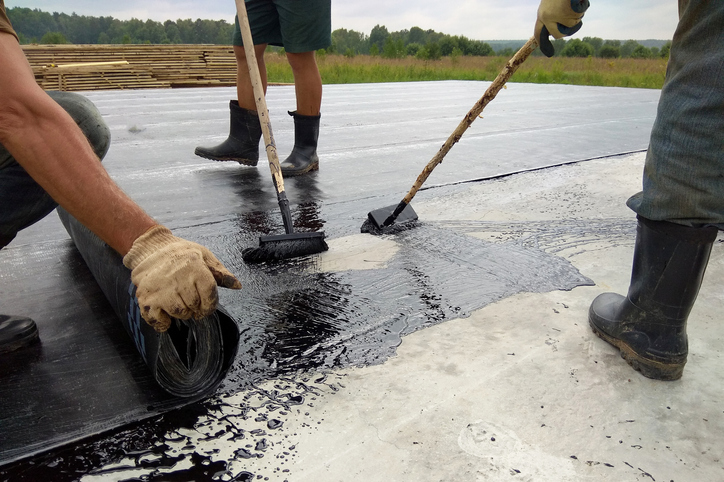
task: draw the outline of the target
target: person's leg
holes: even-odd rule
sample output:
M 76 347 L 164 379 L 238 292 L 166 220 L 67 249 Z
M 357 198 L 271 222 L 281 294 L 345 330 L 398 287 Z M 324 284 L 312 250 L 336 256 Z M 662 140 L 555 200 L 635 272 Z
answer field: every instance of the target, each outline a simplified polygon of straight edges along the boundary
M 19 231 L 37 222 L 55 209 L 57 204 L 27 173 L 4 147 L 0 144 L 0 250 L 9 244 Z M 110 132 L 100 113 L 90 100 L 78 94 L 65 92 L 49 92 L 50 96 L 69 113 L 84 133 L 100 161 L 105 155 L 110 145 Z M 37 327 L 32 319 L 20 316 L 0 315 L 0 354 L 15 350 L 33 344 L 39 339 Z
M 310 0 L 303 2 L 292 0 L 274 0 L 279 15 L 282 37 L 288 60 L 294 74 L 296 99 L 296 111 L 289 114 L 294 117 L 295 129 L 295 141 L 293 151 L 281 164 L 283 176 L 292 176 L 301 175 L 319 168 L 317 149 L 321 114 L 322 81 L 316 61 L 315 51 L 328 47 L 331 43 L 331 0 Z
M 237 100 L 231 100 L 229 104 L 230 114 L 230 125 L 228 138 L 219 145 L 210 147 L 200 146 L 195 149 L 195 154 L 205 158 L 220 161 L 235 161 L 248 166 L 257 166 L 259 156 L 259 144 L 262 134 L 247 65 L 243 42 L 237 17 L 235 21 L 235 28 L 232 40 L 237 66 Z M 247 0 L 245 4 L 255 48 L 255 53 L 265 93 L 267 83 L 266 68 L 263 54 L 268 44 L 282 46 L 282 41 L 277 13 L 272 0 Z
M 229 101 L 230 121 L 229 136 L 219 145 L 209 147 L 199 146 L 195 149 L 195 155 L 209 159 L 219 161 L 235 161 L 243 165 L 257 166 L 259 157 L 259 142 L 261 138 L 262 132 L 254 99 L 253 91 L 247 65 L 245 52 L 243 46 L 233 46 L 237 63 L 237 88 L 238 100 Z M 267 44 L 255 45 L 255 51 L 264 89 L 266 93 L 266 69 L 263 54 Z
M 322 81 L 319 70 L 317 65 L 314 51 L 307 52 L 293 53 L 287 52 L 287 58 L 292 70 L 294 78 L 296 99 L 296 112 L 301 115 L 308 116 L 319 116 L 322 98 Z
M 0 249 L 9 244 L 19 231 L 39 221 L 55 209 L 57 204 L 27 173 L 4 147 L 0 144 Z M 100 160 L 104 157 L 110 145 L 110 131 L 97 108 L 89 99 L 76 93 L 52 91 L 47 93 L 69 113 L 84 133 Z
M 319 159 L 317 153 L 320 120 L 321 116 L 320 111 L 322 96 L 322 82 L 316 62 L 314 51 L 297 53 L 287 53 L 287 57 L 294 75 L 297 110 L 289 114 L 294 118 L 295 132 L 295 141 L 293 149 L 289 156 L 281 163 L 282 175 L 287 176 L 297 176 L 319 169 Z
M 680 2 L 680 21 L 674 36 L 666 80 L 661 97 L 644 170 L 643 190 L 629 199 L 627 205 L 637 213 L 639 220 L 630 288 L 626 297 L 612 293 L 604 293 L 594 300 L 589 311 L 589 322 L 595 333 L 619 349 L 626 361 L 647 377 L 668 380 L 681 378 L 687 355 L 686 321 L 697 295 L 718 228 L 724 228 L 724 135 L 724 52 L 719 47 L 724 40 L 724 3 L 712 3 L 701 0 Z
M 247 64 L 245 51 L 243 46 L 234 46 L 234 50 L 237 64 L 237 91 L 238 105 L 242 108 L 256 112 L 257 109 L 250 76 Z M 264 92 L 266 95 L 267 87 L 267 72 L 264 57 L 264 53 L 268 44 L 263 44 L 255 45 L 255 54 Z

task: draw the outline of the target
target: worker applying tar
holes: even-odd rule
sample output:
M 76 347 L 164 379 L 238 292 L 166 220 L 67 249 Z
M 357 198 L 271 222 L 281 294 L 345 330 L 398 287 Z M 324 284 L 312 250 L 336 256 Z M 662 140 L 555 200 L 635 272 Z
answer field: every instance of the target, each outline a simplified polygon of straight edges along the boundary
M 627 204 L 637 215 L 637 232 L 630 286 L 626 296 L 613 293 L 600 294 L 589 308 L 589 323 L 597 335 L 620 350 L 622 357 L 634 368 L 650 379 L 675 380 L 681 377 L 688 357 L 687 321 L 698 294 L 718 230 L 724 228 L 724 49 L 724 2 L 708 0 L 679 0 L 679 20 L 672 42 L 669 62 L 643 171 L 643 189 L 628 200 Z M 535 32 L 538 38 L 547 37 L 542 28 L 552 35 L 559 24 L 569 28 L 579 2 L 567 0 L 543 0 Z
M 265 93 L 267 86 L 267 77 L 264 53 L 268 45 L 283 47 L 294 77 L 296 100 L 296 110 L 288 113 L 294 118 L 294 146 L 291 153 L 280 165 L 283 176 L 299 176 L 319 169 L 317 150 L 321 115 L 322 83 L 315 56 L 315 51 L 331 46 L 331 0 L 245 0 L 260 75 Z M 202 157 L 219 161 L 235 161 L 247 166 L 256 166 L 259 158 L 259 144 L 262 133 L 241 36 L 239 23 L 237 17 L 233 42 L 237 65 L 237 101 L 230 101 L 230 130 L 227 140 L 213 147 L 197 147 L 195 153 Z
M 4 0 L 0 0 L 0 149 L 0 249 L 8 245 L 19 231 L 37 222 L 60 205 L 121 255 L 137 288 L 137 295 L 143 318 L 158 331 L 164 331 L 171 323 L 171 316 L 181 319 L 202 318 L 214 311 L 217 304 L 217 286 L 239 289 L 241 283 L 204 247 L 174 236 L 136 204 L 113 182 L 99 161 L 107 151 L 110 141 L 110 132 L 94 105 L 87 99 L 77 94 L 60 92 L 48 94 L 39 87 L 6 14 Z M 38 331 L 34 321 L 20 314 L 1 314 L 0 319 L 0 354 L 27 346 L 38 341 Z

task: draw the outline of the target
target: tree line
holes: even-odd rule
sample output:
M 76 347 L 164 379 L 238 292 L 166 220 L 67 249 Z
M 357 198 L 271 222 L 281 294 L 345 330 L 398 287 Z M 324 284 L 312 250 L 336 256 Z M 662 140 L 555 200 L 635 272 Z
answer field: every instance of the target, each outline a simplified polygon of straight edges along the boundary
M 230 45 L 234 26 L 224 20 L 181 19 L 162 22 L 135 19 L 119 20 L 112 17 L 96 17 L 54 12 L 50 13 L 35 9 L 15 7 L 6 10 L 22 44 L 36 43 L 45 44 L 208 44 Z M 391 32 L 384 26 L 376 25 L 369 34 L 342 28 L 332 31 L 332 45 L 325 51 L 352 57 L 358 55 L 369 55 L 387 58 L 401 58 L 409 56 L 433 60 L 443 57 L 500 55 L 510 57 L 518 49 L 509 46 L 495 50 L 490 43 L 470 39 L 464 36 L 450 35 L 417 27 Z M 647 47 L 634 40 L 606 40 L 596 37 L 553 40 L 556 55 L 572 57 L 631 58 L 667 58 L 671 42 L 667 42 L 659 47 Z M 543 55 L 537 50 L 533 55 Z

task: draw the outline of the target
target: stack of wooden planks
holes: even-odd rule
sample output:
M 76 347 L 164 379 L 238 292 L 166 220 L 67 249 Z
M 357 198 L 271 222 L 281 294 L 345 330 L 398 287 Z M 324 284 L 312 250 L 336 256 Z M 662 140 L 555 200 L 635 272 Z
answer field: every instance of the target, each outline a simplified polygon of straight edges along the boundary
M 24 45 L 23 50 L 30 63 L 39 85 L 46 90 L 82 91 L 87 90 L 164 88 L 202 86 L 234 86 L 236 82 L 236 64 L 233 47 L 214 45 Z

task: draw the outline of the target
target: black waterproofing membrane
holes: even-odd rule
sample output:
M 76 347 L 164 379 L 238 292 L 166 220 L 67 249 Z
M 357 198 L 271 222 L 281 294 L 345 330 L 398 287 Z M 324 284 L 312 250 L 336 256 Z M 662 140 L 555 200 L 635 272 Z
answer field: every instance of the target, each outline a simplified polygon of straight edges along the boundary
M 95 303 L 89 306 L 82 303 L 83 297 L 72 299 L 55 290 L 43 290 L 35 301 L 48 305 L 60 319 L 54 323 L 40 324 L 41 343 L 31 348 L 3 356 L 0 361 L 4 384 L 14 385 L 13 395 L 0 397 L 0 463 L 9 462 L 137 420 L 141 420 L 196 401 L 213 392 L 221 381 L 235 356 L 239 337 L 237 325 L 222 308 L 204 320 L 175 321 L 167 332 L 160 334 L 142 320 L 130 274 L 117 253 L 61 208 L 57 211 L 80 256 L 71 255 L 66 264 L 73 273 L 67 282 L 76 286 L 69 293 L 86 292 Z M 31 278 L 53 277 L 53 272 L 31 262 L 28 268 L 38 271 Z M 109 305 L 98 305 L 98 290 L 102 291 Z

